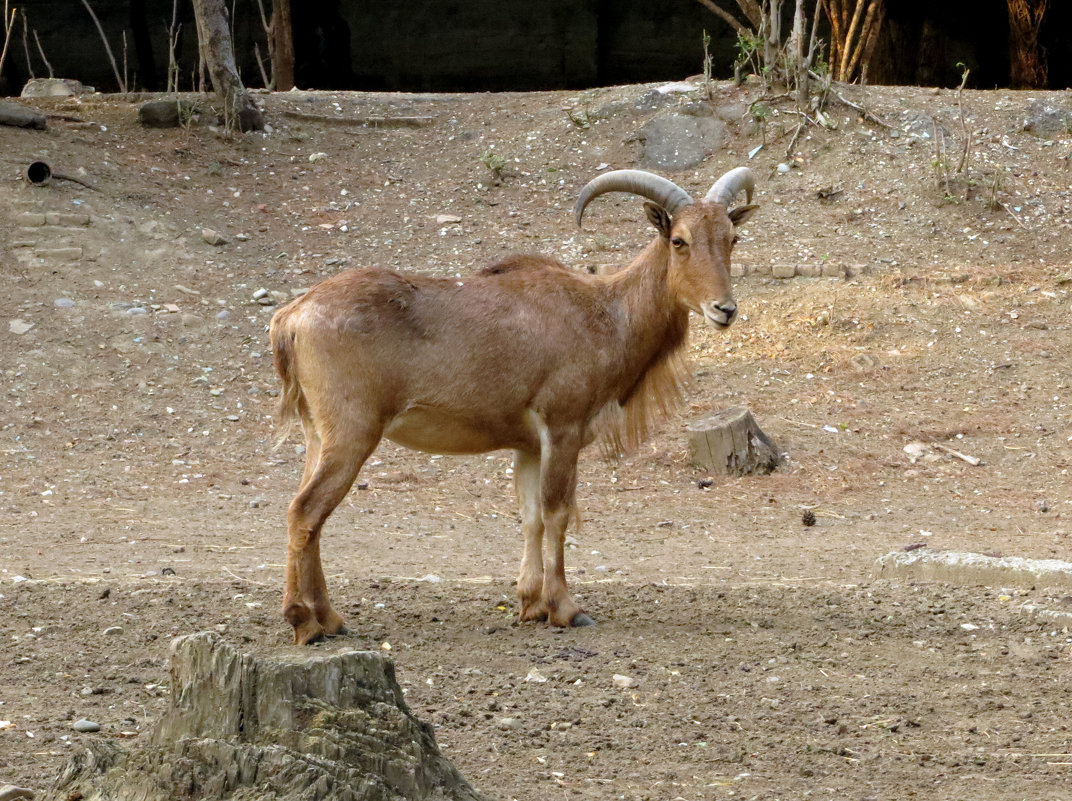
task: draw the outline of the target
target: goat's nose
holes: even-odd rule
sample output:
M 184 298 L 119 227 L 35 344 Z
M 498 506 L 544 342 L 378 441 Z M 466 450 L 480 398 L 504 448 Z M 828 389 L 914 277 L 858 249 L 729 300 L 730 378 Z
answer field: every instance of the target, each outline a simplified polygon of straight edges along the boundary
M 728 322 L 734 318 L 737 312 L 737 305 L 733 302 L 727 302 L 729 303 L 724 303 L 717 306 L 718 309 L 725 314 L 727 322 Z

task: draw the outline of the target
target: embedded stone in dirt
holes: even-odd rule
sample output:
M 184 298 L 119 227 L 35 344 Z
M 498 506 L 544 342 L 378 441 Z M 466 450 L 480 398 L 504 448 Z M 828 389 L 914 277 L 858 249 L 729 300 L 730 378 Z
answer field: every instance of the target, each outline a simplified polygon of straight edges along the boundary
M 330 654 L 295 647 L 269 659 L 240 654 L 211 631 L 174 639 L 171 649 L 171 692 L 169 708 L 146 742 L 126 748 L 109 741 L 95 743 L 73 755 L 44 799 L 171 801 L 177 798 L 219 799 L 241 797 L 319 801 L 369 801 L 441 799 L 480 801 L 480 797 L 439 752 L 431 728 L 411 714 L 395 678 L 393 664 L 378 653 L 352 651 Z

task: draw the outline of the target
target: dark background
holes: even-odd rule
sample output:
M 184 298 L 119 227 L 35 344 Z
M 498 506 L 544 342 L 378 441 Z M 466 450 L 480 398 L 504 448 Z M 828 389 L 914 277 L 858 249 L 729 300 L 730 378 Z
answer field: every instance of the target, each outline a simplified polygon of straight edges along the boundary
M 711 33 L 715 77 L 729 78 L 736 55 L 736 36 L 729 26 L 694 0 L 418 0 L 402 3 L 353 0 L 293 0 L 297 86 L 305 88 L 425 91 L 492 91 L 573 88 L 682 78 L 702 71 L 702 31 Z M 1008 13 L 1005 0 L 887 0 L 888 15 L 867 80 L 872 83 L 954 86 L 961 80 L 960 62 L 972 69 L 968 86 L 985 89 L 1009 85 Z M 91 0 L 130 89 L 164 90 L 168 60 L 168 25 L 176 8 L 179 23 L 180 90 L 195 89 L 196 36 L 190 0 Z M 102 91 L 116 91 L 116 82 L 98 33 L 80 0 L 28 0 L 20 5 L 56 77 L 75 78 Z M 254 47 L 267 62 L 265 36 L 256 0 L 232 0 L 236 56 L 243 81 L 250 87 L 263 86 Z M 1041 36 L 1048 55 L 1050 88 L 1072 87 L 1072 62 L 1068 54 L 1072 38 L 1072 3 L 1052 3 Z M 16 94 L 30 74 L 45 78 L 50 74 L 31 35 L 23 41 L 21 13 L 0 83 L 0 93 Z

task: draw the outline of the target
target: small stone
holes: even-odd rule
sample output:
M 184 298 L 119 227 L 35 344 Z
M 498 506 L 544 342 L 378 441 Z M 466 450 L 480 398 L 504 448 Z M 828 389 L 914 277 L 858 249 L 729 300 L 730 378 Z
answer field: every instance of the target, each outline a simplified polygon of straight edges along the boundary
M 462 218 L 454 215 L 442 214 L 436 216 L 436 223 L 440 225 L 462 223 Z
M 90 733 L 97 732 L 101 730 L 100 724 L 90 720 L 83 718 L 76 721 L 72 724 L 72 729 L 81 733 Z
M 435 584 L 441 583 L 444 580 L 436 574 L 428 574 L 417 580 L 423 582 Z
M 231 314 L 229 310 L 223 309 L 216 313 L 215 318 L 218 321 L 224 321 L 230 318 Z
M 635 687 L 639 683 L 638 680 L 632 677 L 620 674 L 613 674 L 612 681 L 615 687 L 621 689 L 627 689 Z
M 148 310 L 144 307 L 140 306 L 132 306 L 126 310 L 127 315 L 135 316 L 148 314 Z
M 54 301 L 54 305 L 58 308 L 72 308 L 75 304 L 74 300 L 67 298 L 58 298 Z
M 786 174 L 790 172 L 791 168 L 789 164 L 785 163 L 779 163 L 776 168 L 777 172 L 781 174 Z
M 547 678 L 536 668 L 532 668 L 526 676 L 524 681 L 528 682 L 543 683 L 547 681 Z
M 103 635 L 108 636 L 113 636 L 122 634 L 124 630 L 121 626 L 112 626 L 107 628 L 103 631 Z
M 203 241 L 207 244 L 214 246 L 219 246 L 229 243 L 223 236 L 213 229 L 204 228 L 201 233 Z
M 308 160 L 311 163 L 317 163 L 328 159 L 328 154 L 323 152 L 317 152 L 309 155 Z
M 496 724 L 500 729 L 509 730 L 515 730 L 521 728 L 522 724 L 518 718 L 505 717 L 497 720 Z
M 34 323 L 29 323 L 19 319 L 14 319 L 9 321 L 9 331 L 17 335 L 21 335 L 26 333 L 34 327 Z

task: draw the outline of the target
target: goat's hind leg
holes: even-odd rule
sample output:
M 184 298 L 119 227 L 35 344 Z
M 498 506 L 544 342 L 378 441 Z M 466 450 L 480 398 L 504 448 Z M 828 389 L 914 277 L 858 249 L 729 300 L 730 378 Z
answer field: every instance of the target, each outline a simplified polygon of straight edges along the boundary
M 307 451 L 308 458 L 301 488 L 288 509 L 288 540 L 285 593 L 282 613 L 294 629 L 295 643 L 308 644 L 329 636 L 346 632 L 343 621 L 330 604 L 320 556 L 320 535 L 323 524 L 349 491 L 361 467 L 378 443 L 379 435 L 367 434 L 342 443 L 315 443 L 320 447 Z M 313 437 L 308 437 L 307 442 L 313 444 Z

